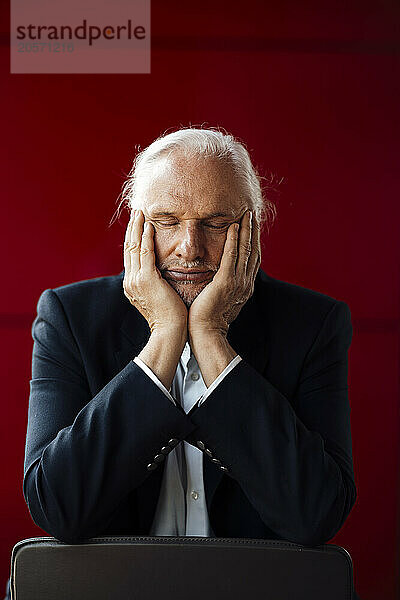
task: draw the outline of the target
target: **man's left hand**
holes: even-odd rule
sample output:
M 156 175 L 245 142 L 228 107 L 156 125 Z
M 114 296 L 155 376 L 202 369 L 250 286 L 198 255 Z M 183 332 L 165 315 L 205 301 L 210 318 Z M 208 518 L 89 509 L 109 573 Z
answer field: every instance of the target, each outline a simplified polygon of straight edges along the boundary
M 249 210 L 243 214 L 240 224 L 234 223 L 229 227 L 219 268 L 211 282 L 205 287 L 192 304 L 189 311 L 188 322 L 189 338 L 203 334 L 221 334 L 225 337 L 231 322 L 235 320 L 241 309 L 253 293 L 255 278 L 261 262 L 260 231 L 259 224 L 253 213 Z

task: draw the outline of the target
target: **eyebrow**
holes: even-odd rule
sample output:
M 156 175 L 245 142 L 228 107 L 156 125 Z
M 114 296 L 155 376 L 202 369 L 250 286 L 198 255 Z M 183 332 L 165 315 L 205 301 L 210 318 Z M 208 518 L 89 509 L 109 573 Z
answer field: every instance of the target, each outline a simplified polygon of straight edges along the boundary
M 238 217 L 234 217 L 234 215 L 221 212 L 213 212 L 215 213 L 211 213 L 205 217 L 204 217 L 199 220 L 206 220 L 208 219 L 220 217 L 225 218 L 236 218 Z M 176 217 L 175 213 L 172 211 L 158 211 L 152 214 L 153 217 L 162 216 L 171 216 Z

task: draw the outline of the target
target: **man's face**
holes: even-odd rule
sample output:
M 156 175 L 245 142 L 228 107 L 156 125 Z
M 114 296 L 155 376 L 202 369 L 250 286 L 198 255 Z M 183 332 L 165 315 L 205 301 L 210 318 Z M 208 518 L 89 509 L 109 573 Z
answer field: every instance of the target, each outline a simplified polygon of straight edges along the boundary
M 176 291 L 188 307 L 214 276 L 220 264 L 228 227 L 234 222 L 238 222 L 249 206 L 249 198 L 244 191 L 242 182 L 234 172 L 230 163 L 213 158 L 202 158 L 188 159 L 176 154 L 167 161 L 159 163 L 157 178 L 147 190 L 138 207 L 142 209 L 146 219 L 152 223 L 155 229 L 154 239 L 155 243 L 156 264 L 162 275 Z M 165 168 L 168 164 L 173 170 Z

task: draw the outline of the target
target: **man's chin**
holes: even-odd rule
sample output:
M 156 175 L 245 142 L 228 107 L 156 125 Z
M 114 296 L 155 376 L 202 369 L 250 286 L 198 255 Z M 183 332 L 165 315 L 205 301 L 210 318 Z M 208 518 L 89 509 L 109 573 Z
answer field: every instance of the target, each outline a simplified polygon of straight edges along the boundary
M 171 285 L 181 298 L 188 309 L 194 301 L 201 292 L 208 284 L 210 282 L 194 283 L 186 283 L 173 281 L 169 280 L 170 285 Z

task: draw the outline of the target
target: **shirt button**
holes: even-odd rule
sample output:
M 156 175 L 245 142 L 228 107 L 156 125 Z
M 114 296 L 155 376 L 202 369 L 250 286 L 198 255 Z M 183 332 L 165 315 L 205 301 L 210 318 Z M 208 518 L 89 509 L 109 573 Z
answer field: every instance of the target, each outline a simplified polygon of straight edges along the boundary
M 198 381 L 199 379 L 199 374 L 195 372 L 195 374 L 194 372 L 191 376 L 192 381 Z
M 199 496 L 198 492 L 194 490 L 191 493 L 191 497 L 195 500 L 197 500 Z

